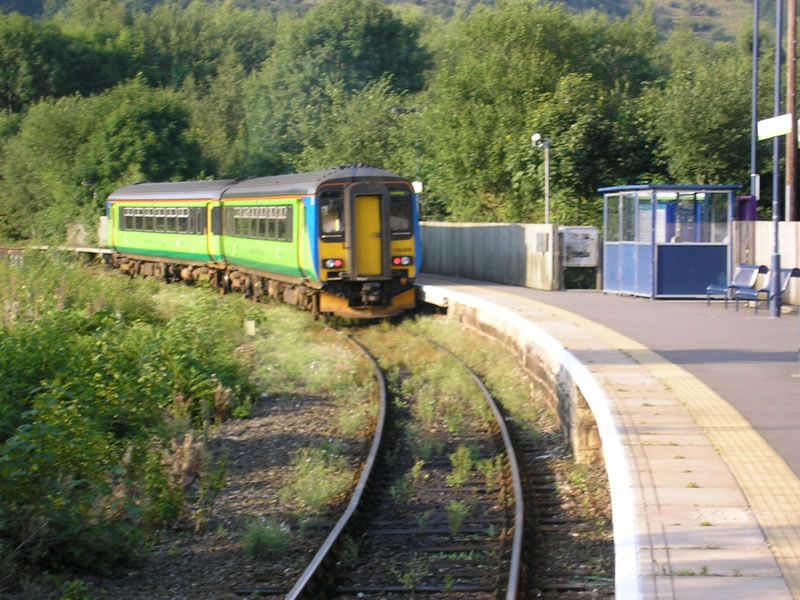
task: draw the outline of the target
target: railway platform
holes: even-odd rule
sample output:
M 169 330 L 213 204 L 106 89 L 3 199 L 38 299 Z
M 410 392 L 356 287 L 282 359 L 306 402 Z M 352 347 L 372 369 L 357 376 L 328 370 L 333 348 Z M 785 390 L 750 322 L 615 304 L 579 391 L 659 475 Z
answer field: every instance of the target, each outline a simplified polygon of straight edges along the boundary
M 707 306 L 703 301 L 652 300 L 592 291 L 543 292 L 525 288 L 424 274 L 417 279 L 426 302 L 468 310 L 495 330 L 518 341 L 521 348 L 533 348 L 554 371 L 567 374 L 593 412 L 611 487 L 616 566 L 615 585 L 617 599 L 800 599 L 800 326 L 797 313 L 775 319 L 747 308 L 726 310 L 720 302 Z

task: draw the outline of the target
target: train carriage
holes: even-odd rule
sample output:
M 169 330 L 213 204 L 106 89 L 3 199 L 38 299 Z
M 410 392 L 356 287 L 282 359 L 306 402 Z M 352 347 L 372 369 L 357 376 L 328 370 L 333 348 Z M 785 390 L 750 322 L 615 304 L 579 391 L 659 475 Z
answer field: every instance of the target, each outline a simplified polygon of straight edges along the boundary
M 407 180 L 387 171 L 365 167 L 347 167 L 326 171 L 240 180 L 135 184 L 116 191 L 109 196 L 107 209 L 110 225 L 110 245 L 116 252 L 114 263 L 127 273 L 188 280 L 207 279 L 222 290 L 237 289 L 257 297 L 265 294 L 316 312 L 359 318 L 390 316 L 414 307 L 417 294 L 413 284 L 420 260 L 419 210 L 417 198 Z

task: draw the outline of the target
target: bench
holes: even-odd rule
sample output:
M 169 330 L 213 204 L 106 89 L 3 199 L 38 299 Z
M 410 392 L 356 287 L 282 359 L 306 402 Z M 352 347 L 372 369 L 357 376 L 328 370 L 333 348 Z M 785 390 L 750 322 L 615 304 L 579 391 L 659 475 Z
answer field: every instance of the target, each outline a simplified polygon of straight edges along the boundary
M 762 265 L 755 265 L 743 263 L 736 267 L 731 281 L 727 285 L 713 284 L 709 284 L 706 289 L 706 301 L 708 305 L 712 296 L 724 298 L 726 309 L 729 300 L 733 299 L 735 290 L 740 289 L 750 289 L 754 288 L 759 274 L 768 272 L 767 267 Z
M 759 301 L 763 300 L 767 303 L 772 299 L 771 288 L 772 279 L 774 276 L 774 271 L 768 271 L 762 286 L 757 289 L 753 286 L 749 287 L 738 287 L 733 292 L 737 312 L 740 300 L 751 301 L 755 301 L 755 312 L 758 313 L 759 305 Z M 782 295 L 786 293 L 790 281 L 792 277 L 800 277 L 800 268 L 781 268 L 780 273 L 779 288 Z

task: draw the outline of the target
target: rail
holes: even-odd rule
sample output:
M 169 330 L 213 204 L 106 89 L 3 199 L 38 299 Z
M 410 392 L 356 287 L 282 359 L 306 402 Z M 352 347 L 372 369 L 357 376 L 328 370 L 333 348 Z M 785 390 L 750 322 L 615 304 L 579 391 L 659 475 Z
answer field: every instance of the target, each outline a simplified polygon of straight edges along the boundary
M 366 492 L 373 469 L 377 461 L 382 442 L 387 411 L 387 397 L 385 380 L 377 362 L 364 346 L 355 340 L 348 337 L 351 343 L 358 347 L 370 361 L 373 366 L 379 386 L 379 397 L 380 407 L 375 432 L 369 454 L 366 460 L 357 485 L 353 493 L 346 509 L 329 534 L 303 573 L 286 596 L 286 600 L 298 600 L 304 598 L 320 597 L 316 593 L 324 574 L 324 567 L 327 561 L 332 559 L 335 548 L 354 515 L 359 510 L 361 501 Z
M 519 594 L 524 534 L 524 498 L 519 465 L 513 446 L 510 434 L 503 415 L 493 397 L 479 376 L 449 350 L 441 345 L 431 341 L 437 348 L 460 361 L 467 370 L 483 394 L 495 418 L 501 434 L 512 477 L 515 507 L 514 524 L 514 534 L 512 545 L 508 582 L 505 596 L 506 600 L 516 600 Z

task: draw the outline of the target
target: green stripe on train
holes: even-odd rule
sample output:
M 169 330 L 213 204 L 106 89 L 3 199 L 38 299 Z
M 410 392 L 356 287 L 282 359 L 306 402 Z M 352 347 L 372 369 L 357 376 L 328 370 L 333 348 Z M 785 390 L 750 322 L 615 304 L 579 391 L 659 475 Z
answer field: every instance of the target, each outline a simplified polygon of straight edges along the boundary
M 127 254 L 158 257 L 163 258 L 181 260 L 179 259 L 205 262 L 209 261 L 209 257 L 208 253 L 200 254 L 190 252 L 168 251 L 156 249 L 148 249 L 139 247 L 133 248 L 128 247 L 116 246 L 116 250 L 123 254 Z

